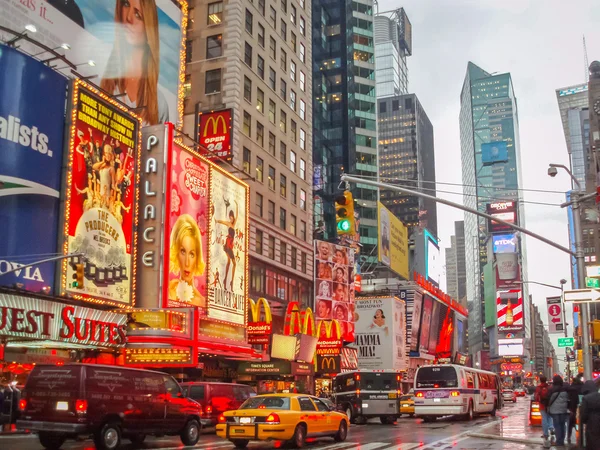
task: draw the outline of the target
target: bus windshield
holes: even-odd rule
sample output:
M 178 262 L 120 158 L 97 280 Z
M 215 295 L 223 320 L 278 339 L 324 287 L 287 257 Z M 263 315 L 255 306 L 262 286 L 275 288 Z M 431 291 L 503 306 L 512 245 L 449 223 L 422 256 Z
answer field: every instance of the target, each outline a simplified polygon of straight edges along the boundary
M 458 387 L 458 380 L 456 370 L 452 367 L 442 367 L 423 367 L 418 370 L 416 384 L 417 388 L 441 388 Z

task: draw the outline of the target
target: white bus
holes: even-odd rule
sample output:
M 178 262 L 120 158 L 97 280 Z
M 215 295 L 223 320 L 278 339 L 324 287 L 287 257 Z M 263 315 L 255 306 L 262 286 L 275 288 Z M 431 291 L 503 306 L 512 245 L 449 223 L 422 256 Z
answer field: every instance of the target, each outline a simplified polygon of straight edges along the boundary
M 497 410 L 503 406 L 500 377 L 495 373 L 461 366 L 447 364 L 449 365 L 431 365 L 420 367 L 415 374 L 414 390 L 415 416 L 423 418 L 426 422 L 434 420 L 438 417 L 452 415 L 462 415 L 465 419 L 470 420 L 477 414 L 486 413 L 495 416 Z

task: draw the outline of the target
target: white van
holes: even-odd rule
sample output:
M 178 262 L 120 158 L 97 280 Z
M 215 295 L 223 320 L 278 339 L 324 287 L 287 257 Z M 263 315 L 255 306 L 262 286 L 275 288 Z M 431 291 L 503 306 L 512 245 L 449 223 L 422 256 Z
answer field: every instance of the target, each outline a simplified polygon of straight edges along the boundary
M 503 402 L 500 394 L 501 388 L 500 379 L 496 373 L 461 366 L 447 364 L 449 365 L 432 365 L 420 367 L 416 372 L 414 384 L 414 391 L 415 415 L 422 418 L 426 421 L 432 421 L 438 417 L 452 415 L 463 415 L 467 420 L 471 420 L 475 414 L 487 413 L 495 416 L 497 410 L 501 409 Z

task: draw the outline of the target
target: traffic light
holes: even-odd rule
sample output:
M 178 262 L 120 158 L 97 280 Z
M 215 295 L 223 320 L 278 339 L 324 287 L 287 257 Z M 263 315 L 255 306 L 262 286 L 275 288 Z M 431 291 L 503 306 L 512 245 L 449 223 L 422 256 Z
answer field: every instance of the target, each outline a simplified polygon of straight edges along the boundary
M 76 271 L 73 275 L 73 282 L 72 287 L 75 288 L 83 289 L 84 285 L 84 264 L 76 264 L 75 267 Z
M 338 196 L 335 200 L 337 230 L 338 235 L 355 235 L 354 212 L 354 201 L 350 191 L 346 190 L 342 195 Z

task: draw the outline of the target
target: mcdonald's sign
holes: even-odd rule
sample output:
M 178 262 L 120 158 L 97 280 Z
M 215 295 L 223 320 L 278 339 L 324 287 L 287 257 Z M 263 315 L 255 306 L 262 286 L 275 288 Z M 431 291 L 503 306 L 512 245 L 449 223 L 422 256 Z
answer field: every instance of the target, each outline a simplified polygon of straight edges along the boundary
M 301 312 L 298 302 L 289 302 L 286 311 L 284 326 L 284 334 L 289 336 L 297 334 L 304 334 L 317 337 L 317 330 L 315 326 L 314 316 L 311 308 L 307 308 Z
M 248 300 L 248 314 L 249 314 L 247 327 L 248 343 L 251 344 L 268 344 L 272 330 L 272 315 L 270 307 L 267 300 L 264 298 L 259 298 L 256 302 L 251 299 Z M 261 305 L 264 312 L 264 320 L 261 320 Z
M 316 362 L 316 374 L 330 374 L 339 373 L 341 370 L 341 356 L 335 356 L 331 355 L 327 356 L 317 355 Z
M 317 355 L 339 355 L 343 344 L 342 341 L 342 333 L 339 321 L 335 320 L 325 320 L 317 322 L 317 335 L 318 339 L 317 346 Z
M 218 157 L 228 160 L 232 160 L 232 151 L 231 147 L 232 139 L 232 109 L 204 112 L 197 111 L 196 130 L 197 140 L 201 145 L 200 153 L 209 159 L 213 159 Z

